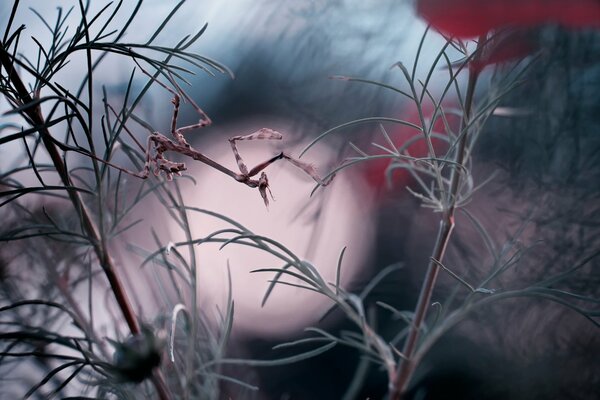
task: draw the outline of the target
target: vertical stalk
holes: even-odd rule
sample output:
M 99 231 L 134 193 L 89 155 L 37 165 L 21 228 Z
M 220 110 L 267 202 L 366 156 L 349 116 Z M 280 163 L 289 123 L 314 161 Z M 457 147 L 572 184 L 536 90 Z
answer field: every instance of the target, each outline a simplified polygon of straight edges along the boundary
M 78 215 L 83 229 L 88 237 L 91 244 L 108 281 L 119 307 L 123 314 L 131 333 L 135 335 L 140 333 L 140 327 L 130 301 L 122 282 L 117 273 L 114 261 L 109 253 L 105 242 L 102 238 L 92 217 L 79 192 L 74 190 L 69 173 L 56 145 L 53 141 L 50 133 L 45 123 L 40 104 L 38 104 L 23 111 L 33 126 L 38 126 L 43 145 L 48 153 L 57 172 L 66 190 L 70 200 Z M 0 62 L 6 71 L 8 79 L 12 84 L 22 104 L 32 103 L 33 99 L 14 67 L 10 56 L 2 44 L 0 44 Z M 159 374 L 154 374 L 153 382 L 161 399 L 166 400 L 170 398 L 163 379 Z
M 395 381 L 390 386 L 389 399 L 394 400 L 400 400 L 406 391 L 417 365 L 414 357 L 423 323 L 426 317 L 436 283 L 440 268 L 434 260 L 442 262 L 455 225 L 454 217 L 461 178 L 461 173 L 458 168 L 454 168 L 452 172 L 447 207 L 441 219 L 436 240 L 416 305 L 413 322 L 410 327 L 402 352 L 407 359 L 400 359 Z M 479 73 L 478 69 L 474 68 L 471 63 L 469 70 L 469 75 L 462 125 L 466 130 L 471 116 L 474 92 Z M 469 136 L 467 131 L 461 135 L 455 159 L 456 165 L 463 165 L 465 161 Z M 475 52 L 480 51 L 486 36 L 480 36 Z

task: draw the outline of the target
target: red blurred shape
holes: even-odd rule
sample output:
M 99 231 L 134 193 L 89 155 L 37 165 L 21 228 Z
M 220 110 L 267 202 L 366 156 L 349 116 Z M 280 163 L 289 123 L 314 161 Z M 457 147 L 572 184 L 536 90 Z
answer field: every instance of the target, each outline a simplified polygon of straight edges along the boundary
M 412 128 L 402 125 L 385 126 L 385 128 L 392 141 L 397 148 L 402 146 L 410 141 L 414 142 L 406 149 L 408 155 L 419 158 L 424 157 L 428 157 L 428 146 L 421 133 Z M 386 172 L 391 163 L 391 159 L 376 159 L 363 164 L 361 171 L 366 181 L 370 187 L 377 191 L 380 195 L 386 192 Z M 391 177 L 392 189 L 403 188 L 406 186 L 413 186 L 415 182 L 409 171 L 405 169 L 395 169 Z M 420 125 L 420 120 L 418 112 L 414 105 L 410 105 L 401 114 L 399 118 L 408 122 Z M 432 138 L 432 143 L 437 156 L 444 153 L 447 148 L 447 142 L 436 138 Z M 454 133 L 458 130 L 460 123 L 459 118 L 455 115 L 447 113 L 446 117 L 449 124 Z M 438 117 L 435 122 L 434 127 L 434 132 L 447 135 L 446 129 L 442 119 Z M 431 118 L 434 109 L 431 104 L 426 103 L 422 105 L 425 118 Z M 375 133 L 375 142 L 385 145 L 385 142 L 378 133 Z M 445 106 L 451 108 L 456 104 L 450 104 Z
M 498 33 L 486 43 L 481 54 L 475 57 L 471 63 L 470 67 L 476 71 L 480 71 L 487 66 L 512 60 L 525 57 L 539 50 L 540 44 L 535 30 L 529 29 L 511 29 Z
M 583 28 L 587 27 L 600 28 L 600 0 L 417 0 L 417 12 L 430 24 L 442 33 L 459 38 L 469 38 L 484 34 L 492 30 L 508 26 L 519 27 L 530 27 L 545 23 L 556 23 L 569 28 Z

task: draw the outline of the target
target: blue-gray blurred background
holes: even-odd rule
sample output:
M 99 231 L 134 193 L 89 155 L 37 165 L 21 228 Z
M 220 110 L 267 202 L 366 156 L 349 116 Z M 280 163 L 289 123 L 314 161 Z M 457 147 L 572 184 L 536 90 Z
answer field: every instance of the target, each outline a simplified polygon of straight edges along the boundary
M 322 1 L 218 0 L 186 2 L 171 29 L 160 40 L 171 43 L 208 23 L 208 28 L 194 49 L 227 65 L 236 77 L 197 75 L 188 91 L 213 120 L 215 128 L 207 134 L 199 133 L 193 144 L 220 138 L 219 126 L 274 121 L 306 136 L 314 136 L 340 123 L 368 116 L 401 116 L 407 106 L 399 95 L 375 86 L 328 79 L 332 76 L 348 75 L 399 85 L 403 80 L 398 70 L 389 68 L 399 60 L 411 64 L 425 26 L 416 16 L 410 2 L 341 0 Z M 566 269 L 600 248 L 600 33 L 584 30 L 573 32 L 550 25 L 537 32 L 541 47 L 538 60 L 524 76 L 525 82 L 505 97 L 502 105 L 524 111 L 514 118 L 492 117 L 474 152 L 474 170 L 481 170 L 480 182 L 495 170 L 498 176 L 471 205 L 496 237 L 525 248 L 539 242 L 531 251 L 522 253 L 513 283 L 522 285 L 546 274 Z M 417 374 L 411 396 L 416 399 L 594 399 L 600 384 L 597 357 L 600 346 L 597 328 L 562 308 L 527 300 L 490 307 L 448 334 L 432 351 Z M 377 287 L 365 302 L 369 307 L 382 300 L 399 309 L 413 309 L 434 238 L 437 220 L 401 187 L 383 187 L 372 217 L 376 228 L 372 257 L 350 289 L 360 290 L 378 270 L 397 262 L 405 266 Z M 359 357 L 355 351 L 339 347 L 317 358 L 285 367 L 228 371 L 261 387 L 260 395 L 251 394 L 233 385 L 224 384 L 224 398 L 305 399 L 341 399 L 352 379 Z M 473 229 L 468 229 L 465 217 L 461 215 L 447 263 L 466 275 L 481 268 L 483 246 Z M 145 1 L 141 20 L 130 29 L 130 39 L 145 38 L 176 3 L 172 1 Z M 230 350 L 233 357 L 272 358 L 271 347 L 281 341 L 249 334 L 237 337 Z M 594 257 L 583 274 L 570 281 L 568 288 L 599 295 L 598 257 Z M 109 93 L 117 95 L 125 88 L 132 65 L 111 64 L 102 70 Z M 379 399 L 387 392 L 384 373 L 372 366 L 357 399 Z M 168 127 L 172 112 L 164 96 L 154 96 L 146 102 L 153 126 Z M 370 131 L 350 129 L 327 142 L 338 149 L 350 139 L 368 144 Z M 427 69 L 444 40 L 433 35 L 428 41 L 420 65 Z M 320 325 L 334 332 L 351 327 L 335 312 Z M 485 72 L 475 96 L 480 96 L 504 74 L 501 68 L 495 75 Z M 377 320 L 382 332 L 392 331 L 398 322 L 382 311 Z M 443 277 L 441 288 L 433 295 L 436 300 L 453 292 L 452 280 Z M 54 13 L 55 2 L 28 2 L 44 15 Z M 27 35 L 45 30 L 31 13 Z M 0 26 L 4 26 L 11 1 L 0 2 Z M 529 221 L 526 236 L 512 237 L 525 220 Z M 0 149 L 3 164 L 11 159 L 10 149 Z M 194 114 L 183 109 L 182 121 L 194 121 Z M 287 340 L 299 339 L 304 333 L 299 331 Z M 104 3 L 92 1 L 92 8 Z

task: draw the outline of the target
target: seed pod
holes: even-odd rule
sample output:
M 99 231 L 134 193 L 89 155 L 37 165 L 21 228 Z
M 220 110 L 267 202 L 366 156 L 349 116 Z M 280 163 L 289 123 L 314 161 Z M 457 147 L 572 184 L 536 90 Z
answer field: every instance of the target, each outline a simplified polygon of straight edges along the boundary
M 144 326 L 139 334 L 131 336 L 123 342 L 118 342 L 108 339 L 115 348 L 115 352 L 113 356 L 113 365 L 111 371 L 119 381 L 139 383 L 151 376 L 153 369 L 159 366 L 161 360 L 162 346 L 162 340 L 154 334 L 150 327 Z

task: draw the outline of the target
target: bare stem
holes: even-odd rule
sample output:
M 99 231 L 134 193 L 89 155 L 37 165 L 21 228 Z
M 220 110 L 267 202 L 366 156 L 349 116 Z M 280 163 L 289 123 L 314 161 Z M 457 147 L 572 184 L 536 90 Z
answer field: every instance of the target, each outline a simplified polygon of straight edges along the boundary
M 390 388 L 389 399 L 394 400 L 400 400 L 406 391 L 417 365 L 414 357 L 423 323 L 427 313 L 440 269 L 438 262 L 442 262 L 455 225 L 454 217 L 461 178 L 461 171 L 456 167 L 452 173 L 447 207 L 441 219 L 436 240 L 414 313 L 414 319 L 405 342 L 402 352 L 406 358 L 400 360 L 396 378 Z M 468 83 L 462 124 L 465 128 L 470 120 L 474 91 L 479 72 L 471 67 Z M 456 165 L 463 165 L 466 157 L 466 151 L 469 135 L 466 131 L 461 137 L 455 158 Z M 484 37 L 480 37 L 476 51 L 480 51 L 481 47 L 484 42 Z

